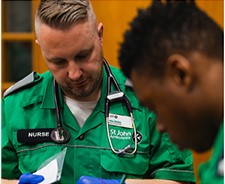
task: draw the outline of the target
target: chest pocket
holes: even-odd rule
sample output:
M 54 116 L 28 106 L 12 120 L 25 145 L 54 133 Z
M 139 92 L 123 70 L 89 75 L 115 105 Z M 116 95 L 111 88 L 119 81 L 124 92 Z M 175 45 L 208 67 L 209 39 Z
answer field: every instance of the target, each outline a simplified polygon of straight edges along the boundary
M 42 163 L 54 155 L 62 151 L 64 147 L 53 143 L 42 143 L 34 145 L 27 145 L 20 143 L 17 142 L 17 132 L 14 132 L 13 135 L 13 143 L 14 147 L 16 150 L 18 158 L 18 165 L 19 169 L 22 173 L 33 172 L 37 170 Z
M 149 158 L 148 154 L 141 154 L 137 153 L 133 156 L 129 157 L 125 156 L 119 156 L 115 154 L 110 150 L 102 150 L 101 157 L 101 164 L 104 169 L 108 172 L 116 172 L 125 173 L 129 175 L 135 175 L 140 177 L 146 173 L 149 167 Z
M 110 139 L 112 143 L 113 148 L 117 151 L 123 149 L 129 145 L 134 149 L 135 145 L 133 138 L 134 134 L 133 135 L 134 129 L 132 126 L 124 127 L 123 125 L 109 125 L 109 135 L 107 135 L 107 131 L 103 131 L 102 134 L 104 134 L 104 138 L 102 141 L 102 147 L 105 147 L 106 149 L 101 150 L 101 165 L 103 169 L 107 172 L 114 173 L 126 174 L 131 177 L 137 177 L 142 178 L 143 175 L 145 175 L 149 168 L 149 145 L 144 141 L 138 142 L 138 148 L 135 154 L 131 155 L 122 155 L 120 156 L 112 151 L 110 147 L 109 140 Z M 114 112 L 112 108 L 111 113 L 112 114 L 116 115 L 115 114 L 119 115 L 123 113 Z M 123 110 L 120 111 L 123 112 Z M 105 124 L 102 125 L 105 126 Z M 121 123 L 122 124 L 123 120 Z

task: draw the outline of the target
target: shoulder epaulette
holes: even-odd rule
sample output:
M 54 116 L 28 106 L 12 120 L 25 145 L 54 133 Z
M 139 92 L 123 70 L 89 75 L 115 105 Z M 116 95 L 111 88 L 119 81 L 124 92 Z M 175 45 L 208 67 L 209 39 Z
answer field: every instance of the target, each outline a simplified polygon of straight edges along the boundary
M 19 81 L 17 82 L 6 90 L 3 95 L 5 97 L 12 93 L 29 85 L 34 83 L 35 79 L 35 73 L 37 72 L 33 72 L 31 73 Z

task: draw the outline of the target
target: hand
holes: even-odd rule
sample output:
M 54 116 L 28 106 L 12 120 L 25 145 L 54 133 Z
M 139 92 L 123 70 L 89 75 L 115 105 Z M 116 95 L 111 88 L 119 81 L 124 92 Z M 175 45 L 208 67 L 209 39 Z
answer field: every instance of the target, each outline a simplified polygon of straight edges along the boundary
M 113 179 L 108 179 L 96 178 L 89 176 L 81 176 L 77 182 L 76 184 L 120 184 L 120 179 L 117 180 Z M 122 184 L 126 184 L 125 182 Z
M 17 184 L 37 184 L 43 181 L 44 179 L 45 178 L 41 175 L 37 175 L 33 174 L 26 173 L 28 174 L 23 174 L 20 176 L 19 183 Z

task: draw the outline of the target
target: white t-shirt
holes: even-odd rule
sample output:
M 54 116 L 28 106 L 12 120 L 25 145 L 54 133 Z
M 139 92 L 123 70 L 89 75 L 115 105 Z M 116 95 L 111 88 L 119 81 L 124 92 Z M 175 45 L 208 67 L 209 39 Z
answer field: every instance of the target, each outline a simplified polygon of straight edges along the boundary
M 80 127 L 82 127 L 87 118 L 88 118 L 97 104 L 99 97 L 100 99 L 100 94 L 98 98 L 98 99 L 94 101 L 87 101 L 89 102 L 82 101 L 78 101 L 70 98 L 66 96 L 64 96 L 64 98 L 65 102 L 76 119 Z

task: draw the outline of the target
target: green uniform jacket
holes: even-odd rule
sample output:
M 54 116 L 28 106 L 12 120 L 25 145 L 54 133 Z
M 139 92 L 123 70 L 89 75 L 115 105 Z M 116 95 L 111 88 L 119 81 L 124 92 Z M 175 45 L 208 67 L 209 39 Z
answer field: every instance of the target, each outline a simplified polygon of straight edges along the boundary
M 200 183 L 203 184 L 224 184 L 224 124 L 222 121 L 220 128 L 219 128 L 217 136 L 215 140 L 213 149 L 213 153 L 210 160 L 207 162 L 201 165 L 200 164 L 199 171 Z
M 135 96 L 131 86 L 126 85 L 126 79 L 120 70 L 111 67 L 113 73 L 121 89 L 126 95 L 131 103 L 134 118 L 139 137 L 138 149 L 136 154 L 130 157 L 126 156 L 118 156 L 111 151 L 107 135 L 104 110 L 105 104 L 107 80 L 107 75 L 104 68 L 101 96 L 95 108 L 84 124 L 82 128 L 80 128 L 74 117 L 63 100 L 62 95 L 60 91 L 60 102 L 61 116 L 63 127 L 69 132 L 71 137 L 68 143 L 62 144 L 58 144 L 51 142 L 46 142 L 30 145 L 18 142 L 17 134 L 18 130 L 25 129 L 44 129 L 56 127 L 56 111 L 54 101 L 53 78 L 49 71 L 41 75 L 34 73 L 34 81 L 21 87 L 19 83 L 15 85 L 20 87 L 20 89 L 15 90 L 2 99 L 2 177 L 11 179 L 18 178 L 22 173 L 33 172 L 37 170 L 41 164 L 50 157 L 67 147 L 67 150 L 64 162 L 61 180 L 60 182 L 66 184 L 74 184 L 83 175 L 112 179 L 118 179 L 125 173 L 130 178 L 151 178 L 166 179 L 182 181 L 195 181 L 193 170 L 193 159 L 190 151 L 184 151 L 180 152 L 175 145 L 170 142 L 167 134 L 160 135 L 156 130 L 154 114 L 141 106 Z M 110 136 L 115 149 L 122 149 L 129 144 L 134 147 L 132 136 L 133 129 L 116 126 L 110 126 Z M 110 106 L 110 113 L 123 115 L 127 114 L 126 106 L 121 103 L 115 103 Z

